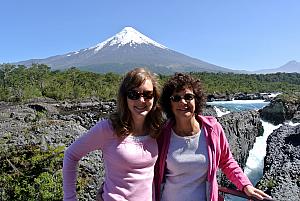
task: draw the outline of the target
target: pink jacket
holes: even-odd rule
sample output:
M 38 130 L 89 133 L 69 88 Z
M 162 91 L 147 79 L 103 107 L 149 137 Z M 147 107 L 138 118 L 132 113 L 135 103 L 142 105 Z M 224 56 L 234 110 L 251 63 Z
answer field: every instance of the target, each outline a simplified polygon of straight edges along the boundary
M 243 190 L 243 187 L 247 185 L 252 185 L 247 176 L 243 172 L 236 161 L 234 159 L 231 153 L 227 139 L 221 126 L 214 117 L 208 116 L 204 116 L 198 115 L 196 118 L 198 122 L 200 122 L 204 130 L 207 139 L 209 163 L 208 172 L 208 189 L 207 189 L 209 197 L 208 200 L 213 201 L 218 201 L 218 185 L 216 176 L 217 174 L 217 169 L 220 168 L 227 177 L 239 190 Z M 159 154 L 158 159 L 155 166 L 155 171 L 154 180 L 156 201 L 160 201 L 161 189 L 161 185 L 163 181 L 165 168 L 165 163 L 168 151 L 170 141 L 171 129 L 174 123 L 173 121 L 168 121 L 162 130 L 162 133 L 157 141 L 158 142 Z

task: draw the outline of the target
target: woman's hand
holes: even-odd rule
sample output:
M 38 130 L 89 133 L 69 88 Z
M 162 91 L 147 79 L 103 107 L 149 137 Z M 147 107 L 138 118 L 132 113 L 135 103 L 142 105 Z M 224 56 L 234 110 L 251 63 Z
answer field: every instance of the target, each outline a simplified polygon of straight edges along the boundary
M 247 196 L 252 197 L 254 197 L 260 200 L 267 199 L 272 199 L 271 196 L 268 195 L 262 191 L 256 188 L 251 185 L 248 185 L 244 187 L 243 190 L 247 195 Z

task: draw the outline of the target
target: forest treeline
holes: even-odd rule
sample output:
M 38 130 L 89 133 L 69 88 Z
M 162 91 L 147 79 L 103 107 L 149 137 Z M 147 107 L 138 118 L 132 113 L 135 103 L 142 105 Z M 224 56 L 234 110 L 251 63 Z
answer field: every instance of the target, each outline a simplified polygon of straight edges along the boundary
M 44 64 L 33 64 L 29 68 L 22 65 L 0 64 L 0 101 L 14 101 L 18 102 L 33 98 L 42 97 L 52 98 L 56 100 L 77 100 L 81 99 L 96 98 L 100 100 L 108 100 L 115 99 L 119 84 L 123 75 L 112 73 L 101 74 L 90 72 L 82 71 L 75 67 L 72 67 L 63 71 L 55 70 L 51 72 L 51 68 Z M 203 83 L 207 94 L 220 93 L 227 93 L 231 94 L 238 93 L 275 92 L 291 92 L 300 91 L 300 74 L 298 73 L 253 74 L 214 73 L 199 72 L 199 73 L 191 72 L 192 75 L 199 78 Z M 161 85 L 167 80 L 169 76 L 159 74 L 158 77 Z

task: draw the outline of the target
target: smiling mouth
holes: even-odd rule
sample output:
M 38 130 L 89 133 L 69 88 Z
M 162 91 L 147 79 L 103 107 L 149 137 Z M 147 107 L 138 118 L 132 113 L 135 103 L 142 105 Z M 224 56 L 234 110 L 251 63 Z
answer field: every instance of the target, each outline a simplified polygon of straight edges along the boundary
M 144 106 L 135 106 L 134 108 L 138 110 L 144 110 L 148 107 L 146 105 Z
M 183 111 L 189 111 L 190 110 L 189 107 L 185 107 L 183 108 L 179 108 L 176 110 Z

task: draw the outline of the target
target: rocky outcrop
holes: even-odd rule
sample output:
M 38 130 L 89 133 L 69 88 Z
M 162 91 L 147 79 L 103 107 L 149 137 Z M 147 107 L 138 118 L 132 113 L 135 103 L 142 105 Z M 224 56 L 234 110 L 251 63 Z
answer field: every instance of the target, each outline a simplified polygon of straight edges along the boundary
M 209 105 L 206 105 L 206 106 L 203 111 L 202 114 L 202 115 L 207 116 L 212 116 L 217 117 L 217 113 L 213 106 Z
M 289 100 L 280 98 L 275 98 L 270 104 L 259 111 L 262 119 L 276 125 L 280 124 L 287 120 L 291 120 L 295 123 L 300 121 L 300 102 L 299 98 Z
M 8 166 L 7 172 L 15 171 L 13 161 L 7 158 L 27 153 L 29 155 L 28 148 L 36 147 L 40 154 L 46 153 L 60 146 L 63 150 L 67 147 L 77 138 L 83 134 L 101 118 L 106 118 L 108 114 L 115 110 L 116 106 L 114 101 L 109 102 L 91 101 L 69 103 L 71 102 L 61 102 L 36 100 L 36 101 L 18 105 L 4 103 L 0 103 L 1 114 L 0 117 L 0 162 L 1 167 Z M 249 151 L 252 147 L 255 141 L 255 137 L 261 133 L 261 125 L 258 117 L 258 113 L 253 111 L 239 113 L 233 113 L 223 116 L 219 119 L 227 136 L 233 154 L 241 166 L 244 167 Z M 79 200 L 93 200 L 98 189 L 103 179 L 104 169 L 102 161 L 101 152 L 96 151 L 83 158 L 80 162 L 78 179 L 83 186 L 78 191 Z M 55 162 L 57 170 L 60 173 L 62 166 L 62 157 L 58 157 Z M 211 107 L 206 107 L 204 114 L 216 116 L 215 110 Z M 5 187 L 0 185 L 0 191 L 5 195 Z M 41 167 L 41 171 L 49 171 L 49 167 Z M 225 181 L 221 181 L 222 185 L 227 183 Z M 57 181 L 60 186 L 62 181 Z M 14 155 L 8 154 L 8 152 L 16 154 Z
M 269 95 L 271 95 L 272 94 L 260 93 L 249 94 L 245 93 L 237 93 L 233 94 L 225 93 L 214 93 L 212 94 L 208 94 L 207 96 L 207 100 L 208 102 L 219 101 L 232 101 L 233 99 L 236 100 L 263 100 L 270 101 L 271 99 Z
M 215 93 L 213 94 L 208 94 L 207 96 L 207 100 L 208 102 L 219 101 L 231 101 L 233 99 L 233 95 L 232 94 L 224 93 Z
M 269 96 L 270 94 L 254 93 L 255 94 L 240 93 L 236 93 L 238 94 L 234 94 L 234 100 L 268 100 L 268 101 L 270 100 Z
M 258 185 L 259 188 L 265 191 L 270 195 L 276 200 L 281 201 L 285 201 L 289 200 L 298 201 L 300 200 L 300 125 L 294 127 L 287 125 L 283 125 L 272 133 L 268 138 L 267 143 L 267 151 L 266 156 L 264 162 L 264 174 Z
M 230 148 L 236 160 L 238 161 L 242 168 L 244 168 L 249 154 L 249 150 L 251 150 L 255 142 L 256 137 L 263 135 L 263 129 L 262 124 L 260 120 L 259 113 L 255 111 L 244 111 L 242 112 L 230 113 L 218 118 L 221 124 L 222 125 L 230 146 Z
M 36 180 L 43 176 L 44 173 L 56 174 L 61 175 L 62 162 L 63 156 L 59 155 L 77 138 L 86 132 L 88 126 L 92 126 L 96 119 L 99 112 L 103 114 L 103 108 L 109 108 L 103 104 L 99 104 L 96 111 L 91 110 L 89 111 L 76 107 L 76 112 L 64 113 L 67 109 L 63 109 L 63 103 L 59 103 L 51 104 L 38 102 L 19 105 L 8 104 L 2 102 L 0 105 L 1 112 L 0 119 L 0 169 L 6 172 L 0 172 L 0 175 L 7 174 L 15 175 L 15 172 L 19 172 L 22 174 L 33 174 L 26 177 L 32 177 Z M 89 154 L 80 161 L 79 166 L 79 174 L 78 178 L 83 185 L 78 191 L 78 196 L 79 200 L 94 200 L 97 190 L 101 184 L 103 179 L 104 171 L 101 152 L 96 151 Z M 2 197 L 6 200 L 12 200 L 13 198 L 9 192 L 9 188 L 1 179 L 0 186 L 0 190 Z M 40 157 L 45 157 L 42 163 L 47 165 L 46 166 L 29 163 L 28 161 L 36 161 Z M 56 180 L 59 191 L 61 191 L 61 176 Z M 20 161 L 19 156 L 22 156 L 24 161 Z M 52 150 L 63 150 L 57 153 Z M 18 176 L 14 176 L 17 183 L 18 181 Z M 70 104 L 70 108 L 78 104 Z M 36 166 L 34 170 L 29 166 Z M 30 185 L 37 185 L 32 182 Z M 24 165 L 26 160 L 28 164 Z M 48 166 L 54 166 L 54 169 Z M 77 120 L 82 118 L 82 121 Z M 37 156 L 30 156 L 34 154 Z
M 88 129 L 93 126 L 96 122 L 103 118 L 105 118 L 116 109 L 116 103 L 114 100 L 106 102 L 96 101 L 91 101 L 73 102 L 75 103 L 69 102 L 63 102 L 56 105 L 59 111 L 59 114 L 55 115 L 51 115 L 51 118 L 55 118 L 68 121 L 73 120 L 77 122 L 84 127 Z
M 243 111 L 245 112 L 231 113 L 218 118 L 223 128 L 229 143 L 231 151 L 235 159 L 243 170 L 245 166 L 247 159 L 249 155 L 249 151 L 252 149 L 256 139 L 256 137 L 263 135 L 263 129 L 262 124 L 260 120 L 259 113 L 256 111 Z M 223 186 L 229 186 L 229 182 L 224 175 L 220 176 L 219 183 Z

